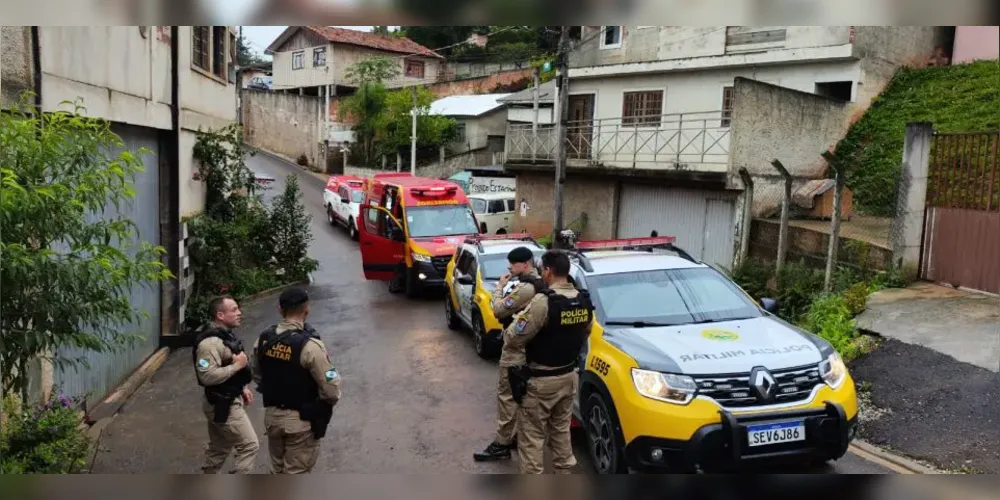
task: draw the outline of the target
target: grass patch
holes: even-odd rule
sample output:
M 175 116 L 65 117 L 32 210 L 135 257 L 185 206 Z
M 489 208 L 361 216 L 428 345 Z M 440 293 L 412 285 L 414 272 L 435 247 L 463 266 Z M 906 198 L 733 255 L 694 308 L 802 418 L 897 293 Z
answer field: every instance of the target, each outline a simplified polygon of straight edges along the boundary
M 932 122 L 936 131 L 945 132 L 982 131 L 1000 129 L 1000 61 L 979 61 L 974 63 L 921 69 L 900 69 L 883 92 L 874 101 L 863 117 L 853 125 L 836 149 L 836 155 L 848 162 L 847 186 L 853 190 L 855 207 L 864 213 L 880 216 L 892 216 L 895 212 L 896 190 L 886 186 L 895 186 L 899 177 L 905 127 L 908 122 L 925 121 Z

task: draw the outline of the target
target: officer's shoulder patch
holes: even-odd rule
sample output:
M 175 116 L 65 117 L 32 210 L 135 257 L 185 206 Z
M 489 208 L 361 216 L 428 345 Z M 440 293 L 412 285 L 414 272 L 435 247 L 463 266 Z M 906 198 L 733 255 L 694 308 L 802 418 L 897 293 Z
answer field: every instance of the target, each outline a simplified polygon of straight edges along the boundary
M 514 306 L 515 302 L 513 298 L 509 297 L 504 300 L 503 305 L 508 308 L 510 308 Z
M 208 359 L 204 358 L 198 360 L 198 367 L 204 369 L 209 367 L 210 363 Z
M 327 382 L 331 382 L 339 378 L 339 375 L 337 371 L 333 368 L 332 368 L 325 372 L 325 379 Z
M 527 315 L 522 315 L 516 322 L 514 326 L 515 331 L 519 334 L 523 333 L 528 323 Z

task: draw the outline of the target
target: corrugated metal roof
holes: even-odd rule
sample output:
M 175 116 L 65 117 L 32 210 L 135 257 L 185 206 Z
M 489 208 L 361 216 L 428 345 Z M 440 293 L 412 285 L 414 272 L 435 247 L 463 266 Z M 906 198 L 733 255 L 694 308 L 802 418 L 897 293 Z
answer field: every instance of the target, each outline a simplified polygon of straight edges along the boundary
M 533 101 L 533 86 L 530 86 L 526 89 L 521 91 L 500 100 L 503 102 L 512 103 L 525 103 L 523 102 L 532 103 Z M 539 102 L 552 102 L 555 89 L 555 80 L 551 80 L 539 85 Z
M 505 105 L 506 104 L 497 100 L 512 94 L 503 94 L 459 95 L 446 97 L 433 102 L 430 108 L 430 114 L 436 115 L 455 116 L 479 116 L 488 112 L 492 111 Z

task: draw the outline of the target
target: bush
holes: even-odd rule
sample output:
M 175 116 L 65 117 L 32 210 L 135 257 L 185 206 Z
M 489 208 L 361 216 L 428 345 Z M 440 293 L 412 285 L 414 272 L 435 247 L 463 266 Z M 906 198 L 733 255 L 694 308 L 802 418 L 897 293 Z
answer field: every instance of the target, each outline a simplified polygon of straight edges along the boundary
M 12 396 L 3 399 L 3 410 L 8 419 L 0 432 L 0 474 L 62 474 L 79 472 L 87 466 L 87 458 L 91 443 L 81 426 L 81 419 L 76 407 L 78 402 L 63 396 L 54 396 L 48 402 L 30 409 L 20 408 Z
M 796 322 L 807 312 L 815 296 L 823 292 L 825 278 L 824 273 L 818 270 L 808 267 L 803 260 L 799 262 L 787 262 L 777 278 L 777 298 L 779 302 L 779 315 L 789 321 Z
M 299 187 L 297 175 L 288 175 L 284 192 L 276 198 L 269 219 L 270 230 L 272 235 L 270 241 L 279 274 L 286 276 L 286 281 L 298 281 L 308 277 L 308 273 L 313 271 L 319 266 L 315 260 L 308 258 L 308 248 L 312 238 L 309 227 L 312 219 L 301 202 L 302 194 Z
M 754 258 L 744 259 L 744 260 L 731 270 L 726 269 L 732 280 L 736 283 L 755 299 L 759 300 L 761 298 L 772 295 L 768 287 L 768 282 L 774 274 L 775 265 L 766 263 L 759 259 Z
M 853 314 L 843 294 L 823 294 L 810 305 L 799 326 L 816 334 L 830 342 L 846 361 L 856 358 L 860 351 L 854 341 L 857 335 L 853 320 Z

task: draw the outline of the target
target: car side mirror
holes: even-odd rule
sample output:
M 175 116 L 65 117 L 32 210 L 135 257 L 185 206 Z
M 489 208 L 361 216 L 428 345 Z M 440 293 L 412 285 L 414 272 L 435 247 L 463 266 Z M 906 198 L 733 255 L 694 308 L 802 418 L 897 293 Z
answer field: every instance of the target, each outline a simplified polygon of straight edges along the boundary
M 480 223 L 480 233 L 485 234 L 487 233 L 487 226 L 485 222 L 481 222 L 483 223 Z
M 390 230 L 391 240 L 399 242 L 405 242 L 405 235 L 402 229 L 394 224 L 393 225 Z
M 472 275 L 464 274 L 457 278 L 458 283 L 464 285 L 474 285 L 475 281 Z
M 776 314 L 778 309 L 778 303 L 776 299 L 770 298 L 760 298 L 760 304 L 763 309 L 772 314 Z

